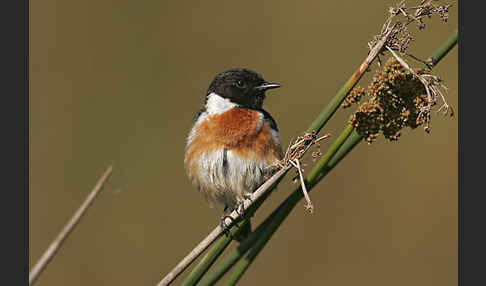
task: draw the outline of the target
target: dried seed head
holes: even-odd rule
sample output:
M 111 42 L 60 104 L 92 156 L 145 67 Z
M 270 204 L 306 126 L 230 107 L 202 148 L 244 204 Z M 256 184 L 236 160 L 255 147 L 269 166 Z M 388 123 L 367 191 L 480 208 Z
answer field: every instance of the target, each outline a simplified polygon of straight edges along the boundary
M 365 90 L 362 87 L 358 86 L 351 91 L 341 104 L 342 108 L 347 108 L 351 106 L 351 105 L 360 101 L 365 94 Z
M 382 71 L 378 71 L 374 76 L 372 82 L 366 92 L 370 99 L 369 101 L 361 105 L 355 113 L 350 117 L 350 123 L 355 127 L 358 134 L 362 135 L 368 143 L 374 142 L 381 131 L 385 138 L 391 141 L 397 141 L 401 135 L 400 131 L 405 127 L 413 129 L 428 123 L 429 113 L 425 114 L 422 112 L 429 107 L 425 87 L 421 81 L 409 71 L 404 68 L 396 59 L 389 59 L 385 65 Z

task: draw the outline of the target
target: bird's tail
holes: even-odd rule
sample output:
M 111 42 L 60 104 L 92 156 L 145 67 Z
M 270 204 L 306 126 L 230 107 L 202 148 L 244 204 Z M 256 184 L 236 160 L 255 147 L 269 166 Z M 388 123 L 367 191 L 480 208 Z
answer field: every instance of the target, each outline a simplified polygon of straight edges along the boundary
M 246 223 L 235 237 L 234 239 L 239 242 L 243 241 L 251 232 L 251 222 L 249 219 L 248 223 Z

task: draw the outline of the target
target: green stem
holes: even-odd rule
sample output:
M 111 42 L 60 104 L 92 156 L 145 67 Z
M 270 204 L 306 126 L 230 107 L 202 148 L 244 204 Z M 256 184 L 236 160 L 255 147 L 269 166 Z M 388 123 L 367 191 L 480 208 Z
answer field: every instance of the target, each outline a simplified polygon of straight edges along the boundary
M 226 255 L 225 260 L 220 263 L 212 272 L 205 276 L 203 280 L 197 286 L 204 286 L 213 285 L 234 265 L 247 251 L 253 244 L 256 239 L 261 235 L 264 229 L 268 227 L 269 223 L 273 218 L 275 214 L 275 210 L 271 215 L 266 218 L 265 221 L 260 224 L 257 229 L 248 235 L 248 237 Z
M 313 122 L 306 132 L 310 132 L 314 131 L 319 132 L 337 110 L 340 106 L 343 101 L 349 93 L 359 81 L 362 77 L 371 63 L 372 61 L 368 62 L 366 59 L 358 68 L 353 74 L 340 89 L 337 93 L 331 100 L 329 103 L 321 112 Z
M 432 64 L 432 66 L 434 66 L 446 55 L 447 55 L 450 50 L 457 44 L 458 38 L 458 33 L 457 28 L 443 44 L 442 46 L 438 48 L 435 52 L 429 59 L 429 60 Z
M 260 252 L 268 241 L 295 206 L 299 200 L 303 197 L 300 186 L 294 192 L 289 195 L 285 201 L 280 204 L 273 215 L 274 218 L 269 223 L 262 235 L 254 243 L 247 256 L 238 263 L 233 271 L 224 285 L 235 285 L 248 268 L 252 262 Z M 318 164 L 317 163 L 306 178 L 306 185 L 309 191 L 333 169 L 358 143 L 362 141 L 362 136 L 358 134 L 351 126 L 348 126 L 338 139 L 344 137 L 345 142 L 340 144 L 336 149 L 334 144 L 327 153 L 333 152 L 335 154 L 328 156 L 323 156 Z M 432 57 L 435 66 L 457 43 L 457 31 L 455 31 L 451 37 L 436 52 Z M 345 136 L 348 131 L 349 133 Z
M 329 148 L 325 155 L 323 155 L 320 159 L 314 166 L 307 176 L 308 184 L 311 184 L 316 181 L 317 178 L 322 171 L 344 143 L 354 129 L 350 124 L 345 129 L 335 141 Z
M 243 220 L 237 223 L 238 227 L 230 230 L 230 235 L 223 235 L 213 244 L 211 248 L 195 267 L 182 283 L 181 286 L 193 285 L 197 283 L 228 245 L 231 241 L 234 236 L 239 232 L 239 229 L 243 228 L 248 222 L 248 220 Z

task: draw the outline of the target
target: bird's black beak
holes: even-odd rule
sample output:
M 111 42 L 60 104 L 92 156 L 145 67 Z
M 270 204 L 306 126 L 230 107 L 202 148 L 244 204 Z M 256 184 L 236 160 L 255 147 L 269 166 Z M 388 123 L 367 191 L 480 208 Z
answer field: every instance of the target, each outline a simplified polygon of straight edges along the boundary
M 263 85 L 257 86 L 255 88 L 255 90 L 260 90 L 264 91 L 270 89 L 278 88 L 282 85 L 275 83 L 268 83 L 266 82 L 262 84 Z

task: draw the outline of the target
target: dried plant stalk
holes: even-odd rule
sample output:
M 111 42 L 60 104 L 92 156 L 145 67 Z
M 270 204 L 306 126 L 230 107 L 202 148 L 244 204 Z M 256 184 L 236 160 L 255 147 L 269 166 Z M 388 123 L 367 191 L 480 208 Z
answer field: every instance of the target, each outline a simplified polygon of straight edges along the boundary
M 85 200 L 71 218 L 58 235 L 49 246 L 35 265 L 32 269 L 29 274 L 29 285 L 33 285 L 37 280 L 39 276 L 61 247 L 68 236 L 73 230 L 79 222 L 83 215 L 85 214 L 89 207 L 102 189 L 112 172 L 112 167 L 110 166 L 104 173 L 98 181 L 94 188 L 89 194 Z

